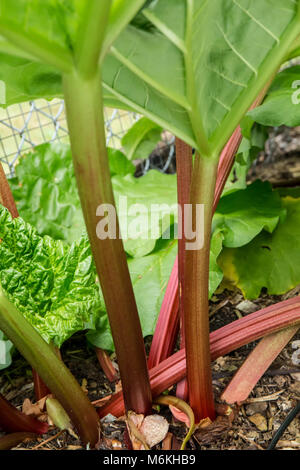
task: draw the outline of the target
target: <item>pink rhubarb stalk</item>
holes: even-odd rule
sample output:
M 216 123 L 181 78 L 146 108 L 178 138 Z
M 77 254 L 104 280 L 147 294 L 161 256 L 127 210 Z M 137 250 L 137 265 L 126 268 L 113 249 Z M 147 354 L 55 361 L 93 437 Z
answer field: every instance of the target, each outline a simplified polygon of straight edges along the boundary
M 176 321 L 174 317 L 178 315 L 179 310 L 174 309 L 174 305 L 179 303 L 178 259 L 176 259 L 174 264 L 169 282 L 166 289 L 165 298 L 161 308 L 150 351 L 149 360 L 148 364 L 152 367 L 167 358 L 167 352 L 171 353 L 174 348 L 176 337 L 173 332 L 169 327 L 175 325 Z M 213 209 L 214 213 L 233 165 L 235 156 L 237 152 L 242 139 L 240 126 L 238 126 L 222 152 L 220 156 Z M 262 91 L 251 107 L 250 109 L 254 109 L 262 102 L 271 82 L 262 90 Z M 161 347 L 162 342 L 165 346 Z M 171 330 L 172 334 L 168 335 Z
M 211 333 L 210 334 L 210 345 L 211 359 L 214 360 L 231 352 L 251 342 L 266 336 L 290 327 L 299 327 L 300 321 L 300 296 L 286 301 L 278 303 L 248 315 L 229 324 Z M 151 388 L 153 397 L 160 395 L 165 390 L 177 383 L 185 377 L 186 373 L 186 366 L 185 349 L 182 349 L 164 360 L 149 371 L 150 376 Z M 124 405 L 122 392 L 118 392 L 107 404 L 97 410 L 101 418 L 110 413 L 115 416 L 121 416 L 124 412 Z
M 297 332 L 299 328 L 297 325 L 264 337 L 250 354 L 228 385 L 220 398 L 228 403 L 240 403 L 246 400 L 257 383 L 272 363 Z
M 106 377 L 110 382 L 114 382 L 118 379 L 118 375 L 114 366 L 110 358 L 106 352 L 102 349 L 95 346 L 95 350 L 97 358 L 102 369 Z

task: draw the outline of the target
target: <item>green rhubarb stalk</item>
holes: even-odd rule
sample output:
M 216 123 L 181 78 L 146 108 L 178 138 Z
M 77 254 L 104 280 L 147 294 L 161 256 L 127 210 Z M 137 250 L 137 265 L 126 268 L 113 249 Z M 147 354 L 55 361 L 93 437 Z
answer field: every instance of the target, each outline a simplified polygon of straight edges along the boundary
M 195 414 L 196 423 L 207 417 L 214 419 L 215 415 L 212 385 L 211 362 L 209 339 L 209 332 L 208 295 L 210 242 L 214 195 L 217 171 L 218 160 L 211 157 L 201 157 L 196 154 L 192 178 L 191 191 L 191 200 L 193 215 L 193 226 L 196 219 L 196 204 L 202 204 L 204 208 L 203 242 L 203 247 L 196 249 L 186 249 L 185 266 L 189 267 L 185 271 L 185 287 L 183 295 L 184 317 L 187 369 L 187 375 L 190 404 Z
M 62 362 L 58 358 L 51 346 L 48 345 L 39 334 L 27 321 L 11 302 L 6 298 L 2 290 L 0 290 L 0 328 L 13 343 L 18 350 L 31 365 L 38 372 L 42 379 L 59 401 L 69 415 L 81 438 L 84 443 L 94 447 L 99 439 L 99 420 L 96 412 L 74 377 Z
M 108 214 L 115 205 L 111 181 L 106 147 L 100 71 L 98 70 L 96 74 L 90 78 L 84 78 L 75 71 L 71 74 L 64 76 L 64 88 L 68 123 L 75 171 L 81 203 L 93 254 L 108 314 L 117 355 L 126 404 L 126 409 L 145 414 L 149 413 L 151 409 L 151 393 L 143 337 L 133 290 L 128 268 L 126 256 L 119 233 L 119 227 L 116 212 L 109 220 L 111 226 L 116 228 L 115 233 L 103 239 L 99 239 L 96 232 L 97 225 L 101 220 L 97 214 L 97 209 L 101 204 L 109 205 Z

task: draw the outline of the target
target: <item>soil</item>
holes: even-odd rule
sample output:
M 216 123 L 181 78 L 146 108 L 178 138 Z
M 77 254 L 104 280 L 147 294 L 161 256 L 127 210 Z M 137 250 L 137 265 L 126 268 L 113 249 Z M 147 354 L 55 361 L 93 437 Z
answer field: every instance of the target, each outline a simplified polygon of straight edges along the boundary
M 196 433 L 187 445 L 187 449 L 210 450 L 262 450 L 267 448 L 274 434 L 291 410 L 300 399 L 300 365 L 291 359 L 295 351 L 292 347 L 293 342 L 300 339 L 300 331 L 291 343 L 284 349 L 258 383 L 250 397 L 250 401 L 238 407 L 233 407 L 234 417 L 232 423 L 227 419 L 221 419 L 201 432 Z M 249 173 L 249 179 L 261 178 L 270 180 L 276 186 L 300 186 L 300 129 L 279 128 L 272 131 L 265 152 L 261 154 Z M 110 383 L 102 372 L 93 350 L 87 347 L 84 334 L 77 334 L 62 347 L 62 359 L 86 391 L 91 401 L 96 401 L 112 394 L 119 385 Z M 266 292 L 262 292 L 260 297 L 252 302 L 245 302 L 239 291 L 225 291 L 214 296 L 210 304 L 210 322 L 212 331 L 254 311 L 285 299 L 299 295 L 299 286 L 283 296 L 269 296 Z M 21 408 L 26 397 L 34 402 L 34 394 L 31 369 L 22 357 L 16 353 L 12 366 L 0 373 L 0 392 L 17 407 Z M 217 359 L 213 364 L 213 382 L 216 402 L 220 402 L 220 396 L 226 385 L 253 348 L 256 343 L 252 343 L 228 355 Z M 49 433 L 34 441 L 19 445 L 17 449 L 71 450 L 84 449 L 79 440 L 65 431 L 57 436 L 58 430 L 52 427 Z M 106 420 L 102 423 L 103 439 L 101 448 L 125 448 L 124 437 L 125 424 L 123 418 L 117 420 Z M 298 415 L 281 437 L 276 449 L 300 450 L 300 421 Z M 173 447 L 178 449 L 186 431 L 183 425 L 175 420 L 167 410 L 161 409 L 170 424 L 170 432 L 173 436 Z M 169 153 L 165 150 L 160 152 L 159 158 L 168 158 Z M 152 339 L 146 337 L 147 350 Z

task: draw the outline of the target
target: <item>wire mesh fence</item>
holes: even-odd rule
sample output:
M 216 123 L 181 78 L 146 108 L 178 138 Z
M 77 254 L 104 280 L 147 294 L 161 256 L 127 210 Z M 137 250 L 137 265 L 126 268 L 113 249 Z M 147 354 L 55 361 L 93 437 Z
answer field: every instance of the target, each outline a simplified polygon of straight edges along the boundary
M 55 99 L 50 102 L 43 100 L 39 100 L 11 106 L 6 109 L 0 109 L 0 160 L 7 176 L 14 176 L 14 169 L 20 155 L 43 143 L 56 141 L 63 142 L 68 142 L 68 131 L 66 119 L 64 101 L 59 99 Z M 121 140 L 123 136 L 129 129 L 140 117 L 138 114 L 131 112 L 115 109 L 105 109 L 105 118 L 107 145 L 116 148 L 121 148 Z M 165 172 L 175 172 L 174 157 L 174 137 L 165 132 L 163 135 L 163 141 L 157 152 L 150 156 L 145 156 L 145 161 L 139 163 L 137 171 L 138 175 L 146 173 L 150 168 L 155 168 Z

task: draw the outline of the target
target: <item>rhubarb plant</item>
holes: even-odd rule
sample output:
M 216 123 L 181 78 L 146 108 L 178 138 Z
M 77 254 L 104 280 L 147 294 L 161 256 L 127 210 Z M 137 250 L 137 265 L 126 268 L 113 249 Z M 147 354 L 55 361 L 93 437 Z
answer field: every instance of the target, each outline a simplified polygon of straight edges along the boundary
M 215 190 L 218 168 L 226 166 L 223 176 L 231 169 L 232 158 L 222 160 L 222 149 L 228 145 L 234 147 L 240 139 L 238 125 L 256 99 L 264 93 L 280 66 L 298 46 L 297 41 L 300 30 L 300 1 L 290 0 L 283 5 L 281 0 L 250 2 L 246 0 L 161 0 L 128 2 L 121 0 L 102 2 L 91 0 L 44 1 L 2 0 L 0 4 L 0 25 L 2 60 L 8 64 L 7 75 L 11 81 L 9 92 L 10 102 L 20 102 L 27 96 L 38 96 L 44 84 L 42 77 L 51 82 L 52 88 L 44 95 L 51 98 L 53 91 L 65 97 L 75 175 L 87 231 L 115 343 L 122 380 L 126 411 L 133 410 L 147 415 L 151 408 L 151 391 L 141 328 L 125 252 L 121 238 L 97 238 L 97 208 L 102 204 L 114 206 L 114 196 L 106 147 L 103 114 L 103 104 L 128 108 L 142 114 L 157 125 L 172 132 L 195 150 L 189 196 L 194 217 L 198 203 L 204 205 L 204 246 L 185 251 L 182 302 L 184 321 L 185 349 L 178 354 L 183 360 L 185 352 L 190 405 L 198 422 L 203 418 L 215 416 L 211 374 L 211 357 L 208 315 L 210 245 L 213 212 L 215 208 Z M 284 315 L 275 321 L 268 311 L 253 317 L 254 326 L 249 324 L 248 341 L 298 323 L 299 310 L 283 310 Z M 4 297 L 0 310 L 0 325 L 5 333 L 17 337 L 16 346 L 26 352 L 9 312 L 17 313 Z M 222 236 L 227 243 L 234 244 L 236 235 L 233 229 L 236 222 L 233 214 Z M 244 344 L 245 337 L 232 325 L 230 331 L 236 335 L 222 352 Z M 181 365 L 180 372 L 160 384 L 156 391 L 182 379 L 184 373 Z M 270 222 L 261 224 L 261 229 L 274 230 L 280 216 L 273 213 Z M 14 67 L 19 67 L 24 78 L 26 64 L 29 71 L 26 83 L 13 76 Z M 28 330 L 28 338 L 34 334 L 22 316 L 24 328 Z M 265 322 L 258 335 L 259 320 Z M 250 224 L 254 236 L 260 232 Z M 18 79 L 15 96 L 11 90 Z M 29 360 L 36 364 L 31 355 L 27 353 Z M 217 189 L 223 188 L 223 179 Z

